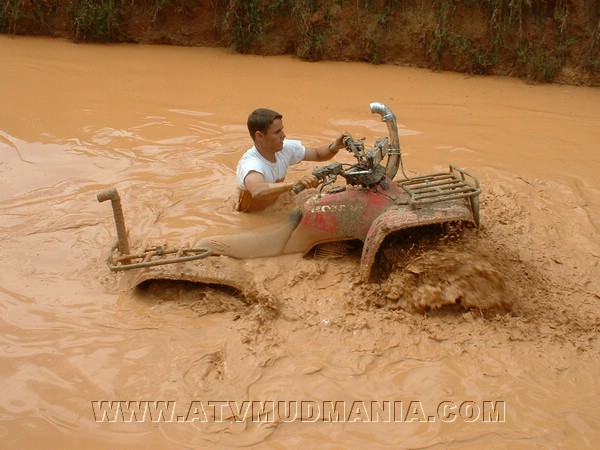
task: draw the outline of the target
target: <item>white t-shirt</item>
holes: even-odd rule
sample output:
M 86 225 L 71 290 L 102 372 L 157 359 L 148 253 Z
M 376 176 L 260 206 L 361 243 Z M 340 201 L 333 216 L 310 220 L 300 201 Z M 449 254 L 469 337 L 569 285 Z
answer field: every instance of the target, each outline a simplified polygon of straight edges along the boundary
M 263 157 L 254 146 L 244 154 L 238 163 L 237 170 L 237 184 L 240 189 L 245 190 L 244 179 L 250 171 L 255 171 L 260 173 L 264 176 L 266 183 L 274 183 L 283 180 L 286 175 L 288 167 L 291 165 L 297 164 L 303 160 L 305 155 L 305 148 L 300 141 L 294 140 L 284 140 L 283 149 L 276 153 L 276 162 L 272 163 Z

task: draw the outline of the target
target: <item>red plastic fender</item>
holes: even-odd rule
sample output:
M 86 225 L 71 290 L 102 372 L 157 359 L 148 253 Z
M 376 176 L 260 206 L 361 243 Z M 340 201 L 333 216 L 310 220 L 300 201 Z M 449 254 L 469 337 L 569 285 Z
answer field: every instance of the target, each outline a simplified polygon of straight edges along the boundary
M 429 224 L 453 222 L 467 222 L 474 223 L 474 218 L 466 202 L 460 201 L 446 202 L 428 205 L 418 209 L 414 209 L 406 205 L 389 209 L 374 220 L 365 239 L 360 264 L 360 276 L 364 282 L 370 280 L 372 266 L 381 245 L 385 238 L 390 234 L 397 231 Z

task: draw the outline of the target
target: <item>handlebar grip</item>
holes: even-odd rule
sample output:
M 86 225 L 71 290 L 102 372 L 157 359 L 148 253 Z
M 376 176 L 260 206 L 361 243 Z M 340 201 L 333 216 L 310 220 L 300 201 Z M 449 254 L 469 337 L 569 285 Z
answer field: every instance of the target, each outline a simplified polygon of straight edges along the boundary
M 305 189 L 305 187 L 303 184 L 299 183 L 297 183 L 293 188 L 292 190 L 294 194 L 298 194 L 299 193 Z

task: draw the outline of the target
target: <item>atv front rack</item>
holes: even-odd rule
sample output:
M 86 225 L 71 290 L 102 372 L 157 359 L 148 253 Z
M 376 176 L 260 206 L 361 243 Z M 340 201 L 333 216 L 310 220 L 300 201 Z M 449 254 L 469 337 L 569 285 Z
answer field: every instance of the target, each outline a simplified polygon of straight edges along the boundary
M 110 200 L 112 205 L 118 240 L 110 250 L 107 260 L 107 263 L 111 271 L 118 271 L 191 261 L 207 257 L 211 255 L 211 250 L 207 247 L 198 247 L 188 248 L 184 247 L 171 249 L 160 246 L 145 250 L 140 253 L 134 254 L 130 253 L 129 246 L 123 213 L 119 195 L 116 189 L 113 188 L 108 190 L 100 192 L 97 196 L 99 202 Z M 119 257 L 114 258 L 115 251 L 118 251 Z
M 464 198 L 468 200 L 476 225 L 479 226 L 479 199 L 480 187 L 477 178 L 472 174 L 451 164 L 448 172 L 439 173 L 421 176 L 398 181 L 398 185 L 409 195 L 408 204 L 414 208 L 419 208 L 425 205 Z
M 113 256 L 119 244 L 117 242 L 112 248 L 107 259 L 107 263 L 111 271 L 122 271 L 131 269 L 140 268 L 191 261 L 204 258 L 211 255 L 211 250 L 207 247 L 186 248 L 182 247 L 173 249 L 165 248 L 161 246 L 145 250 L 138 254 L 133 254 L 121 255 L 116 258 Z

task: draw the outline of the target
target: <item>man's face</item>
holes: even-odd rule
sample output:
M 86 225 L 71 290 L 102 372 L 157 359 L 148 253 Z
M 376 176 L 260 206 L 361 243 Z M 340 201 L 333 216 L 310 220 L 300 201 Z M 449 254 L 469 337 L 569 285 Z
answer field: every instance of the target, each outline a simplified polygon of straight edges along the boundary
M 265 150 L 275 153 L 283 148 L 283 143 L 286 136 L 283 130 L 283 124 L 281 119 L 275 119 L 270 125 L 265 133 L 258 132 L 257 135 L 260 139 L 260 143 Z

